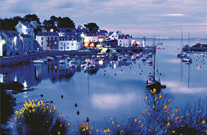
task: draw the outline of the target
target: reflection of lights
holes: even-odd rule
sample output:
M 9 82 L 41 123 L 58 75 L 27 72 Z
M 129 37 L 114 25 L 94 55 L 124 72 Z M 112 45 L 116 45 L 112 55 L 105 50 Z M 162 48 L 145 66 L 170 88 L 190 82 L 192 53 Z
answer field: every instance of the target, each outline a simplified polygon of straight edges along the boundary
M 15 75 L 14 81 L 17 82 L 17 75 Z
M 25 89 L 27 86 L 28 86 L 26 80 L 24 80 L 23 85 Z
M 57 65 L 55 65 L 55 70 L 57 70 Z
M 100 60 L 99 63 L 99 65 L 103 65 L 103 60 Z
M 15 35 L 14 40 L 15 45 L 16 44 L 17 38 Z
M 55 40 L 55 45 L 57 45 L 57 42 Z

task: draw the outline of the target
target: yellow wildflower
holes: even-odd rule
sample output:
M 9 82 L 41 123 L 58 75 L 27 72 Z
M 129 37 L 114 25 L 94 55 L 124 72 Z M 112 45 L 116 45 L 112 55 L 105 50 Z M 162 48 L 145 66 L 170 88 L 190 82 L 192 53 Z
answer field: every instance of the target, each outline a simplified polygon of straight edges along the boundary
M 138 122 L 137 118 L 133 121 L 136 123 Z
M 173 129 L 172 133 L 175 134 L 175 131 Z
M 146 100 L 148 100 L 148 96 L 146 96 Z
M 153 92 L 154 93 L 156 93 L 156 89 L 154 87 Z
M 154 104 L 153 105 L 153 109 L 155 109 L 156 108 Z
M 160 95 L 159 93 L 159 99 L 163 98 L 162 97 L 161 93 Z
M 112 121 L 112 126 L 114 123 L 114 121 Z
M 99 130 L 96 130 L 96 132 L 99 132 Z
M 167 109 L 167 105 L 165 105 L 164 107 L 165 111 Z
M 177 114 L 178 110 L 177 107 L 175 111 Z
M 151 130 L 152 129 L 149 129 L 149 133 Z
M 205 120 L 201 122 L 203 123 L 202 124 L 204 125 L 205 124 Z
M 83 128 L 82 131 L 85 132 L 85 128 Z
M 155 101 L 157 101 L 157 97 L 156 96 Z
M 167 126 L 170 126 L 170 122 L 169 123 L 168 121 Z
M 141 123 L 141 120 L 139 120 L 139 123 Z
M 91 134 L 93 132 L 91 131 L 88 133 Z
M 120 127 L 120 125 L 117 126 Z
M 168 101 L 168 104 L 171 100 L 170 98 Z

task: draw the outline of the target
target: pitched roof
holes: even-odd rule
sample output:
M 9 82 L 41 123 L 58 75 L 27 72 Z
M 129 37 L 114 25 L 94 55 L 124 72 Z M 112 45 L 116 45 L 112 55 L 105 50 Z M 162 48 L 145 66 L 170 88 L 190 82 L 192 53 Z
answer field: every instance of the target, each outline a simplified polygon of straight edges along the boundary
M 39 32 L 38 31 L 37 36 L 59 36 L 58 33 L 54 32 L 50 32 L 49 31 L 45 32 Z

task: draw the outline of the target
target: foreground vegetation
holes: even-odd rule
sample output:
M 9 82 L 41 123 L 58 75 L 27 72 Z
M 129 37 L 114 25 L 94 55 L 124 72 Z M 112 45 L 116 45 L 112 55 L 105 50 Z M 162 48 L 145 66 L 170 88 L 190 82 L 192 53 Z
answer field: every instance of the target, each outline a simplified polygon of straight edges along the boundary
M 108 123 L 105 127 L 105 129 L 97 129 L 89 123 L 88 119 L 79 124 L 76 129 L 71 129 L 71 123 L 68 122 L 68 119 L 56 113 L 56 109 L 54 104 L 43 101 L 38 101 L 30 100 L 24 104 L 24 107 L 15 112 L 14 124 L 15 122 L 15 133 L 23 135 L 37 134 L 52 135 L 61 134 L 87 135 L 91 134 L 96 135 L 104 134 L 115 135 L 132 135 L 136 134 L 151 135 L 151 134 L 156 135 L 168 134 L 191 135 L 203 135 L 207 134 L 207 100 L 203 103 L 199 100 L 196 104 L 189 103 L 184 106 L 173 108 L 170 105 L 172 100 L 168 98 L 166 94 L 156 94 L 156 88 L 150 92 L 146 94 L 146 99 L 144 100 L 147 106 L 146 110 L 142 112 L 142 116 L 138 117 L 129 117 L 126 122 L 119 123 L 112 118 L 110 119 Z

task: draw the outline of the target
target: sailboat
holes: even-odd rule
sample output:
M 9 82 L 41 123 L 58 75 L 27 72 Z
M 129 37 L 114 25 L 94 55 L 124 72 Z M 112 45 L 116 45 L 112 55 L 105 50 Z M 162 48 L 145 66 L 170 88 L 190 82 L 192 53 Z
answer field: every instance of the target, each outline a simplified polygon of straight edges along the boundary
M 156 94 L 160 93 L 161 89 L 162 88 L 166 88 L 166 85 L 161 85 L 160 79 L 158 80 L 156 80 L 155 75 L 155 57 L 156 51 L 155 53 L 156 49 L 154 49 L 154 60 L 153 71 L 154 69 L 153 75 L 149 75 L 147 80 L 146 83 L 146 88 L 150 90 L 156 89 Z
M 183 46 L 183 32 L 181 28 L 181 37 L 180 48 L 181 52 L 180 51 L 177 55 L 178 58 L 182 58 L 186 57 L 187 54 L 181 50 L 181 49 Z

